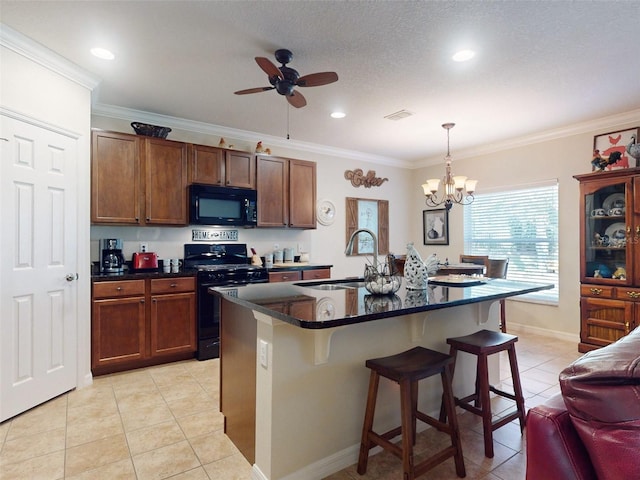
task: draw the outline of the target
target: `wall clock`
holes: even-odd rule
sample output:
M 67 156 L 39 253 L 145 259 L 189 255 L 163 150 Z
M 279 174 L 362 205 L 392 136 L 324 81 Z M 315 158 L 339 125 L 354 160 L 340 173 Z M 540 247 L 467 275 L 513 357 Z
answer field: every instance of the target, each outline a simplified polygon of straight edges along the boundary
M 332 299 L 325 297 L 317 301 L 316 310 L 316 319 L 322 321 L 330 320 L 334 318 L 335 314 L 335 306 Z
M 327 200 L 320 200 L 317 205 L 316 215 L 318 222 L 324 225 L 330 225 L 334 222 L 336 213 L 335 206 L 331 201 Z

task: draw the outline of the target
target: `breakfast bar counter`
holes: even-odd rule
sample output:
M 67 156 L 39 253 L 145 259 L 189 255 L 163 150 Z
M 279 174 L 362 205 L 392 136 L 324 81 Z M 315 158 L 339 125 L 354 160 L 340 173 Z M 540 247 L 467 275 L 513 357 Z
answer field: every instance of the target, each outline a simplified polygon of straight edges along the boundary
M 365 289 L 361 279 L 347 279 L 251 285 L 234 288 L 211 288 L 210 293 L 221 297 L 220 407 L 225 419 L 225 432 L 253 466 L 252 478 L 262 480 L 321 479 L 357 462 L 369 376 L 366 359 L 392 355 L 417 346 L 448 352 L 446 338 L 470 334 L 482 328 L 498 330 L 500 299 L 547 289 L 553 286 L 496 279 L 448 283 L 430 282 L 426 290 L 412 291 L 402 287 L 395 295 L 373 296 Z M 382 432 L 400 424 L 397 385 L 382 381 L 380 385 L 375 424 Z M 464 396 L 475 382 L 475 359 L 459 355 L 453 387 L 456 395 Z M 422 410 L 436 416 L 440 406 L 441 387 L 437 378 L 421 381 L 419 405 Z M 499 370 L 497 357 L 489 369 L 495 378 Z

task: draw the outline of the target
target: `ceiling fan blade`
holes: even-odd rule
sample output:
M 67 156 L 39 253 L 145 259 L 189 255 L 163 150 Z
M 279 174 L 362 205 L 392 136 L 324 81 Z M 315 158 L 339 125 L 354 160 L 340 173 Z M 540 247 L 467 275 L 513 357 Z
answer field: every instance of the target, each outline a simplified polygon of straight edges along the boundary
M 302 87 L 308 87 L 319 86 L 329 84 L 337 81 L 338 77 L 337 73 L 333 72 L 321 72 L 302 76 L 297 80 L 296 85 Z
M 256 62 L 265 73 L 270 77 L 278 77 L 282 80 L 284 78 L 282 72 L 268 59 L 264 57 L 255 57 Z
M 272 90 L 276 87 L 257 87 L 259 88 L 254 88 L 242 90 L 234 92 L 235 94 L 240 95 L 248 94 L 257 93 L 270 90 Z
M 292 94 L 293 95 L 287 95 L 286 97 L 289 104 L 296 108 L 300 108 L 304 107 L 307 103 L 306 100 L 303 95 L 298 92 L 294 90 Z

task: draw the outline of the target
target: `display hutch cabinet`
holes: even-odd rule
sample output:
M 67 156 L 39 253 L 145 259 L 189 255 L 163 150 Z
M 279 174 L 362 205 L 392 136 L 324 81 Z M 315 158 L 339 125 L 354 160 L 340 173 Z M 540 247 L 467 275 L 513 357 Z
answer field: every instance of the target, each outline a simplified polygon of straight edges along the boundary
M 631 168 L 573 176 L 580 182 L 580 268 L 581 296 L 580 301 L 581 323 L 579 351 L 584 352 L 607 345 L 626 335 L 640 323 L 640 168 Z

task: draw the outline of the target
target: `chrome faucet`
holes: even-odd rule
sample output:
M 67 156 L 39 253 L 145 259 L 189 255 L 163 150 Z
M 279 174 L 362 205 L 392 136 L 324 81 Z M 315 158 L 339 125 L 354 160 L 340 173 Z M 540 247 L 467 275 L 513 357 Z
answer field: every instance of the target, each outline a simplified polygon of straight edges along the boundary
M 351 255 L 353 250 L 353 245 L 355 237 L 360 233 L 367 233 L 372 237 L 373 241 L 373 266 L 377 272 L 378 264 L 377 258 L 378 248 L 378 241 L 376 236 L 371 230 L 362 228 L 364 229 L 358 229 L 353 232 L 348 242 L 345 250 L 345 254 Z

